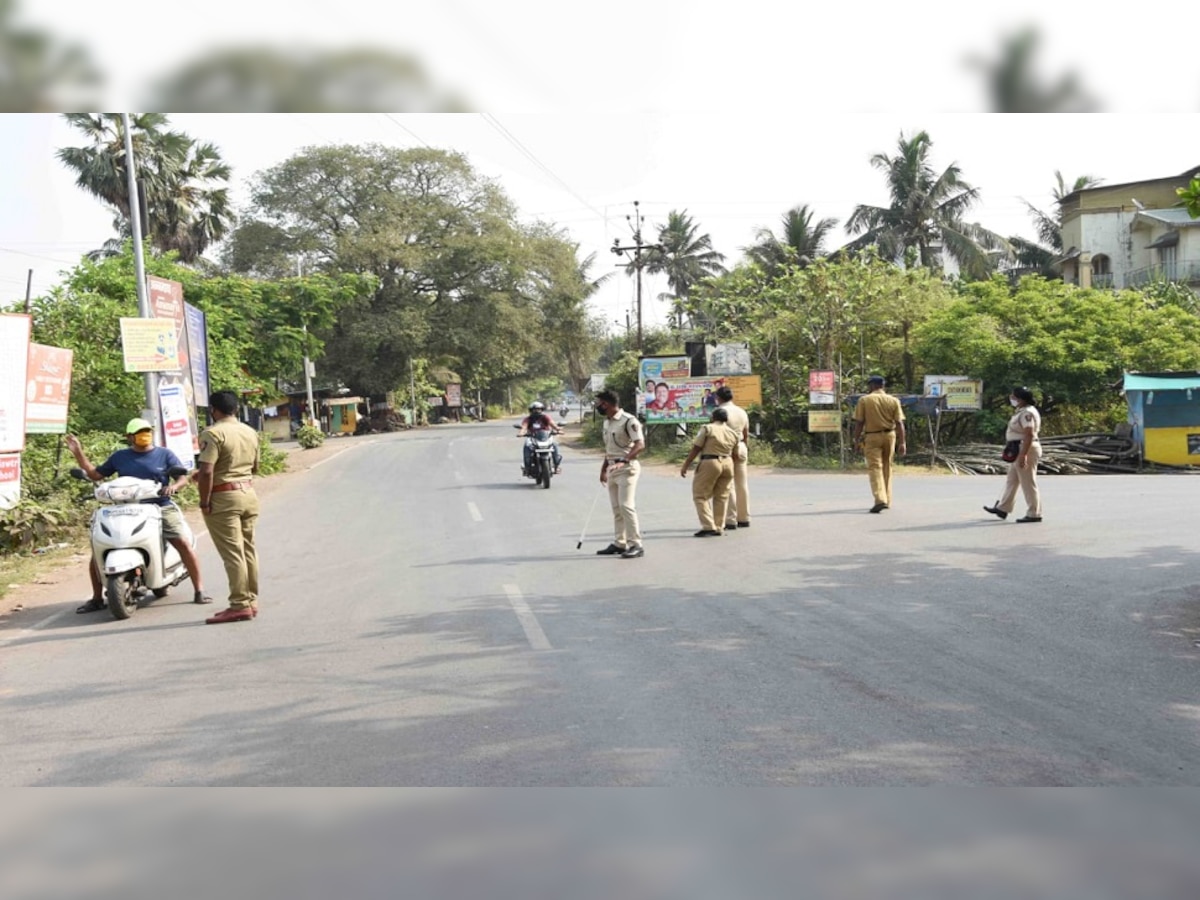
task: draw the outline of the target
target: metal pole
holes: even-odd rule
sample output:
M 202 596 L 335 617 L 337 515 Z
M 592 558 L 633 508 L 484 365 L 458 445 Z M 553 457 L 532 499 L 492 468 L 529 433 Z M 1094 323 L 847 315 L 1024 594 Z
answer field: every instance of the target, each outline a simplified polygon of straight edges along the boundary
M 28 269 L 27 282 L 25 301 L 25 312 L 27 315 L 31 315 L 31 289 L 33 273 L 33 269 Z
M 413 361 L 411 355 L 409 360 L 410 376 L 411 406 L 411 424 L 414 428 L 417 424 L 417 413 L 415 387 L 415 378 L 413 368 Z
M 303 360 L 307 400 L 309 413 L 309 426 L 318 427 L 318 420 L 315 407 L 311 380 L 312 368 L 308 352 L 307 324 L 306 319 L 302 323 L 304 356 Z M 302 279 L 302 258 L 297 259 L 297 277 Z
M 135 278 L 139 317 L 152 318 L 149 302 L 142 243 L 141 214 L 137 187 L 136 164 L 133 149 L 130 117 L 128 113 L 121 113 L 126 163 L 127 186 L 129 195 L 130 221 L 135 269 Z M 157 413 L 156 393 L 157 373 L 144 373 L 144 396 L 145 402 L 144 417 L 155 424 L 156 444 L 162 445 L 164 437 Z

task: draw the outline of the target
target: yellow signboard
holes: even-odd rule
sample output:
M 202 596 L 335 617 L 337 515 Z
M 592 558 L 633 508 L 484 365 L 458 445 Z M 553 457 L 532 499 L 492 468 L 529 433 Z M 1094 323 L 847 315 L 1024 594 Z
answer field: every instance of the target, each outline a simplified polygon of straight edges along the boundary
M 942 385 L 945 409 L 949 411 L 974 410 L 981 410 L 982 382 L 978 380 L 967 380 L 947 383 Z
M 174 320 L 167 319 L 122 317 L 120 321 L 125 371 L 134 372 L 178 371 L 180 367 L 177 336 Z
M 808 410 L 808 433 L 837 432 L 841 429 L 841 411 L 837 410 Z
M 728 375 L 714 378 L 714 384 L 719 386 L 719 381 L 733 391 L 733 402 L 744 409 L 751 404 L 762 405 L 761 375 Z

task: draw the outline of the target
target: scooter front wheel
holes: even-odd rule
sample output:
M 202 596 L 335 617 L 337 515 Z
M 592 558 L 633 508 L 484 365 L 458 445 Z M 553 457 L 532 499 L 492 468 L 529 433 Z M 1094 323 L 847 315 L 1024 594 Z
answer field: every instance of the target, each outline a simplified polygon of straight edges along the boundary
M 137 608 L 138 584 L 138 576 L 131 571 L 123 574 L 107 576 L 107 604 L 114 618 L 121 620 L 128 619 Z

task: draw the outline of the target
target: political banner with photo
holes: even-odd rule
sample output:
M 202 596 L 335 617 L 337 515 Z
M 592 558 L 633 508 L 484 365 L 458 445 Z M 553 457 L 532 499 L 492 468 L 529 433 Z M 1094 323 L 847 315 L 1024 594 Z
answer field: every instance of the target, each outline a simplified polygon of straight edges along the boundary
M 193 439 L 192 455 L 199 452 L 198 404 L 200 405 L 194 386 L 194 375 L 192 365 L 188 321 L 182 283 L 149 274 L 147 284 L 151 314 L 158 318 L 169 319 L 174 323 L 176 337 L 178 366 L 173 370 L 160 370 L 166 372 L 158 378 L 160 382 L 182 384 L 184 391 L 184 402 L 188 411 L 189 432 Z M 166 418 L 165 411 L 160 408 L 160 420 L 165 426 Z M 201 398 L 207 404 L 207 393 Z
M 727 385 L 734 393 L 734 402 L 743 407 L 752 404 L 761 404 L 761 377 L 756 375 L 690 377 L 690 359 L 685 356 L 672 357 L 649 357 L 640 359 L 637 409 L 648 424 L 669 423 L 707 422 L 718 404 L 716 390 Z
M 31 316 L 24 314 L 0 314 L 0 453 L 21 452 L 25 447 L 28 363 L 31 341 Z
M 27 434 L 48 433 L 66 434 L 68 417 L 73 358 L 73 350 L 31 343 L 28 362 L 26 430 Z

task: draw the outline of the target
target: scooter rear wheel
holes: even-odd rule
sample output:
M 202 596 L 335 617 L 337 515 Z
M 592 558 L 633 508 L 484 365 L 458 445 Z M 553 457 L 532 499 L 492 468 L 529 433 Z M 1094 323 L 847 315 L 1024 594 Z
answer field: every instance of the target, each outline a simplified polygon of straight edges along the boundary
M 134 573 L 126 573 L 122 575 L 110 575 L 107 579 L 107 604 L 114 618 L 121 620 L 128 619 L 137 608 L 138 584 L 139 578 Z

